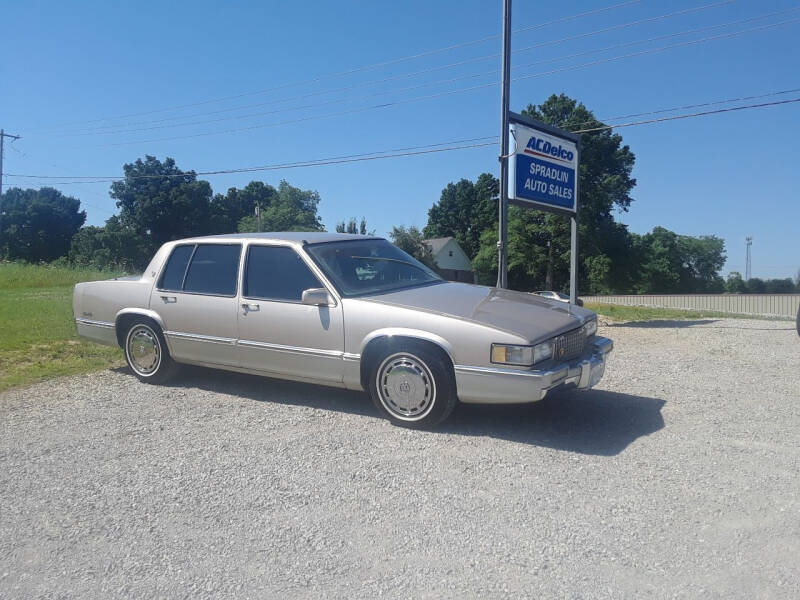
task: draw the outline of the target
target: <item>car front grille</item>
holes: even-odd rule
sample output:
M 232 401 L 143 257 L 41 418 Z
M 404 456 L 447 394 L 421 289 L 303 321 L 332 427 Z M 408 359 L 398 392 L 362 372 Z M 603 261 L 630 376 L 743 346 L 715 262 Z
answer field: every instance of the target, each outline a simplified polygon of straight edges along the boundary
M 586 337 L 581 327 L 565 333 L 554 338 L 553 358 L 560 361 L 573 359 L 583 354 L 586 346 Z

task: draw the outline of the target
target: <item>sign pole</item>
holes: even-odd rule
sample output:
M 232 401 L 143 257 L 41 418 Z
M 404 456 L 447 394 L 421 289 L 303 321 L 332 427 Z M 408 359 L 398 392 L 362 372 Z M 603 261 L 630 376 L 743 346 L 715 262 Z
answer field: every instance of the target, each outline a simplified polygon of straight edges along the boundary
M 503 0 L 503 39 L 502 64 L 501 119 L 500 153 L 499 157 L 500 165 L 499 223 L 498 242 L 498 269 L 497 288 L 508 288 L 507 275 L 508 201 L 509 125 L 511 38 L 511 16 L 512 0 Z
M 577 217 L 574 215 L 570 217 L 571 240 L 570 261 L 570 304 L 575 305 L 577 302 L 577 262 L 578 250 L 577 227 Z
M 578 287 L 577 283 L 578 279 L 578 241 L 577 222 L 580 206 L 580 200 L 579 193 L 580 189 L 579 182 L 579 168 L 576 167 L 575 174 L 575 199 L 574 212 L 570 217 L 571 240 L 570 263 L 570 305 L 577 305 Z M 581 146 L 579 138 L 576 145 L 577 155 L 577 163 L 580 163 Z

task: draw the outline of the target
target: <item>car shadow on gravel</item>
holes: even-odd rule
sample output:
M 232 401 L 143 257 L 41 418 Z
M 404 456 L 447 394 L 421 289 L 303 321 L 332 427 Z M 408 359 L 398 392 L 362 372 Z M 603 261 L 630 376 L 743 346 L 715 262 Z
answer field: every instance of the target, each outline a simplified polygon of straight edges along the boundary
M 602 390 L 556 392 L 539 403 L 512 405 L 459 405 L 449 419 L 436 429 L 437 433 L 459 436 L 482 436 L 579 453 L 606 456 L 617 455 L 634 441 L 665 427 L 661 411 L 665 402 L 659 399 Z M 196 367 L 184 367 L 179 375 L 168 385 L 181 388 L 197 388 L 212 392 L 228 394 L 256 401 L 309 407 L 381 419 L 366 393 Z M 128 372 L 124 367 L 119 372 Z
M 448 421 L 440 426 L 440 431 L 460 435 L 483 436 L 584 454 L 607 456 L 617 455 L 638 438 L 654 433 L 665 426 L 661 411 L 665 400 L 602 390 L 567 391 L 555 392 L 539 403 L 515 405 L 460 405 Z
M 368 396 L 364 393 L 338 388 L 285 380 L 200 367 L 182 365 L 179 374 L 165 386 L 179 388 L 195 388 L 216 393 L 227 394 L 260 402 L 294 405 L 366 416 L 378 416 Z M 127 367 L 121 367 L 118 372 L 130 373 Z
M 625 327 L 640 328 L 686 328 L 699 325 L 708 325 L 717 322 L 719 319 L 705 319 L 693 320 L 687 319 L 665 320 L 660 320 L 633 321 L 607 324 L 605 326 L 613 328 Z

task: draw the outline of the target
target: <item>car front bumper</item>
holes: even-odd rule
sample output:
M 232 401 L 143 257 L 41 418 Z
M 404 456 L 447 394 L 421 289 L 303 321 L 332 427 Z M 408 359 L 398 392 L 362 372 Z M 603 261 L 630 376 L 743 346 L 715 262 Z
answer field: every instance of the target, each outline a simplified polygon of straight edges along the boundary
M 504 404 L 533 402 L 543 399 L 550 390 L 562 386 L 573 386 L 579 389 L 589 389 L 598 383 L 604 374 L 606 360 L 613 347 L 612 340 L 602 337 L 595 337 L 590 344 L 589 350 L 577 359 L 541 370 L 528 370 L 456 365 L 454 369 L 458 396 L 463 403 L 479 403 Z

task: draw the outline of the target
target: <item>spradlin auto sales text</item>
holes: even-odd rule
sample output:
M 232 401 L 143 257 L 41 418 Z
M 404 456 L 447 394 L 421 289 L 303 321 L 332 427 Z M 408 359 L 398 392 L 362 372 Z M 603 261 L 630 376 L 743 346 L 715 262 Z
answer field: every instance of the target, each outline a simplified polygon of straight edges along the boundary
M 572 200 L 573 192 L 571 186 L 565 185 L 558 185 L 555 183 L 549 183 L 545 180 L 555 181 L 559 183 L 567 183 L 569 180 L 569 174 L 565 171 L 540 164 L 532 163 L 530 166 L 530 173 L 534 178 L 527 178 L 523 188 L 532 192 L 558 197 L 567 200 Z M 541 177 L 544 179 L 535 179 L 535 177 Z

